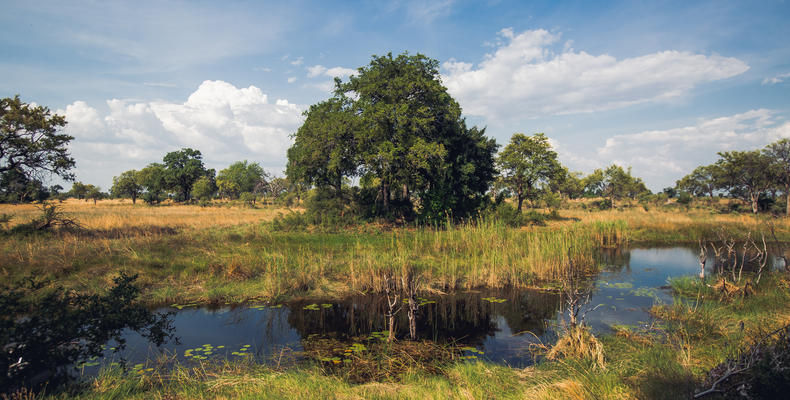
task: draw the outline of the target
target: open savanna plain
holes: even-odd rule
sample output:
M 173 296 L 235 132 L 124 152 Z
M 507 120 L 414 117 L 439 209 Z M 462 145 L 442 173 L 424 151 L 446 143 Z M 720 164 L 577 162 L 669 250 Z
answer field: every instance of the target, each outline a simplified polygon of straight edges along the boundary
M 777 240 L 790 242 L 790 225 L 787 220 L 736 214 L 717 214 L 706 208 L 683 210 L 650 210 L 636 208 L 609 211 L 563 210 L 544 225 L 515 228 L 483 218 L 457 225 L 426 227 L 367 224 L 331 231 L 318 228 L 292 230 L 271 221 L 296 211 L 273 206 L 243 207 L 229 203 L 210 206 L 168 205 L 152 207 L 127 201 L 88 202 L 69 200 L 60 206 L 65 216 L 78 221 L 82 229 L 4 234 L 0 250 L 0 281 L 8 283 L 32 276 L 80 292 L 101 293 L 121 271 L 138 275 L 143 300 L 153 306 L 174 304 L 216 304 L 281 301 L 297 297 L 340 297 L 355 293 L 384 291 L 384 275 L 413 271 L 421 276 L 419 291 L 437 294 L 483 287 L 554 287 L 568 265 L 584 265 L 592 274 L 599 268 L 595 257 L 600 248 L 639 244 L 692 244 L 723 229 L 742 240 L 748 235 L 774 240 L 768 227 L 772 223 Z M 689 280 L 672 283 L 676 294 L 696 300 L 653 307 L 659 323 L 642 331 L 620 330 L 599 337 L 604 364 L 581 356 L 542 362 L 522 370 L 483 362 L 446 363 L 429 369 L 411 368 L 372 382 L 351 384 L 341 373 L 329 373 L 316 364 L 281 369 L 249 362 L 208 362 L 195 366 L 171 366 L 140 375 L 109 368 L 78 391 L 50 394 L 55 397 L 108 398 L 595 398 L 688 398 L 705 379 L 707 371 L 750 344 L 761 334 L 790 322 L 790 293 L 788 277 L 780 272 L 763 278 L 754 295 L 723 301 L 708 287 Z M 0 212 L 13 215 L 5 231 L 36 218 L 42 212 L 32 205 L 1 205 Z

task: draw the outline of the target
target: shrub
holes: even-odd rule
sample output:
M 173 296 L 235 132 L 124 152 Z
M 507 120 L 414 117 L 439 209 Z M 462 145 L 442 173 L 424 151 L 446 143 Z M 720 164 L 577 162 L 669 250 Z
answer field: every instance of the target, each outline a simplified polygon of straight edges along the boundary
M 602 199 L 592 202 L 592 206 L 597 208 L 600 210 L 608 210 L 612 208 L 612 203 L 611 199 L 605 198 L 607 199 Z
M 120 334 L 127 329 L 135 330 L 158 346 L 173 337 L 171 321 L 168 314 L 155 314 L 137 301 L 140 290 L 134 283 L 136 276 L 122 274 L 114 280 L 114 285 L 105 295 L 90 295 L 76 294 L 60 287 L 45 289 L 46 282 L 35 282 L 31 279 L 11 285 L 0 286 L 0 307 L 3 311 L 0 315 L 0 391 L 9 391 L 21 388 L 62 382 L 70 376 L 67 366 L 102 355 L 104 344 L 111 340 L 118 343 L 116 352 L 124 347 L 125 341 Z
M 502 202 L 497 205 L 493 205 L 482 213 L 484 218 L 496 220 L 512 227 L 521 227 L 529 224 L 543 226 L 547 218 L 546 215 L 533 210 L 521 213 L 518 212 L 515 207 L 508 203 Z

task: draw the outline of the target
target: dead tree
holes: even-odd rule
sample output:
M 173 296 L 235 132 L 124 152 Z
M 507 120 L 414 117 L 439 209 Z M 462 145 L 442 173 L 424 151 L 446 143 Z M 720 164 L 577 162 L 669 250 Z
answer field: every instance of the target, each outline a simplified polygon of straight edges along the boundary
M 413 340 L 416 339 L 416 312 L 418 308 L 416 296 L 418 280 L 415 276 L 412 268 L 408 268 L 401 277 L 403 291 L 405 298 L 408 302 L 407 314 L 409 322 L 409 338 Z
M 384 286 L 387 299 L 388 310 L 386 314 L 388 321 L 388 342 L 392 342 L 395 338 L 394 330 L 395 328 L 395 317 L 402 307 L 399 301 L 400 295 L 397 291 L 397 283 L 390 274 L 385 273 L 384 276 L 385 285 Z

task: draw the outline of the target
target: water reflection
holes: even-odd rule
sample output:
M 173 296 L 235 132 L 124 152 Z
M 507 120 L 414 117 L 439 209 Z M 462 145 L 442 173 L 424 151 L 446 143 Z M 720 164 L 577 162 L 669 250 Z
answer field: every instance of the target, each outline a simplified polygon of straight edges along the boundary
M 174 321 L 181 344 L 168 346 L 165 350 L 185 361 L 184 351 L 209 344 L 223 347 L 226 351 L 213 351 L 215 357 L 237 357 L 232 352 L 248 344 L 251 354 L 261 361 L 269 361 L 287 348 L 296 355 L 305 348 L 306 341 L 316 338 L 329 338 L 352 342 L 370 334 L 387 330 L 387 301 L 385 296 L 359 295 L 340 300 L 301 300 L 274 306 L 243 306 L 234 308 L 178 310 Z M 555 330 L 562 313 L 563 302 L 559 294 L 538 291 L 509 289 L 459 292 L 455 294 L 430 296 L 420 299 L 421 304 L 416 315 L 417 338 L 469 346 L 483 350 L 488 360 L 522 367 L 532 362 L 529 345 L 536 342 L 551 343 L 556 337 Z M 604 267 L 600 274 L 589 278 L 588 284 L 592 289 L 588 308 L 599 307 L 585 316 L 595 332 L 608 332 L 612 325 L 639 325 L 651 322 L 647 310 L 656 302 L 672 302 L 672 296 L 664 287 L 669 277 L 698 274 L 698 249 L 681 247 L 660 248 L 604 249 L 598 258 Z M 126 359 L 140 363 L 153 353 L 141 339 L 130 335 Z M 397 338 L 406 338 L 409 332 L 405 308 L 397 315 L 394 329 Z

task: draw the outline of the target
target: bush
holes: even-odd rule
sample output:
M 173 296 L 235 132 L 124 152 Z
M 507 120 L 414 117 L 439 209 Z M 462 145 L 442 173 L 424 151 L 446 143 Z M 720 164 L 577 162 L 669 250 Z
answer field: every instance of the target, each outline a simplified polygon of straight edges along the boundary
M 544 214 L 532 210 L 521 213 L 517 212 L 516 208 L 508 203 L 502 202 L 497 205 L 493 205 L 482 213 L 484 218 L 499 221 L 511 227 L 521 227 L 529 224 L 543 226 L 547 218 Z
M 359 216 L 360 212 L 354 200 L 354 192 L 345 189 L 340 197 L 333 191 L 321 189 L 316 189 L 310 192 L 305 202 L 306 212 L 296 212 L 276 217 L 272 222 L 272 229 L 283 231 L 300 231 L 312 226 L 316 227 L 320 230 L 334 230 L 363 222 Z
M 254 207 L 256 201 L 256 197 L 253 193 L 249 192 L 242 192 L 239 198 L 241 202 L 243 202 L 246 206 L 250 207 Z
M 0 391 L 9 391 L 25 387 L 33 387 L 45 384 L 57 384 L 70 377 L 68 366 L 103 354 L 103 345 L 112 340 L 117 342 L 116 352 L 124 347 L 125 341 L 120 334 L 129 328 L 141 334 L 158 346 L 173 338 L 173 328 L 168 314 L 155 314 L 137 301 L 140 290 L 134 283 L 136 276 L 122 274 L 114 280 L 114 285 L 105 295 L 82 295 L 57 287 L 53 289 L 45 289 L 46 282 L 35 282 L 31 279 L 8 286 L 0 287 L 0 309 L 4 310 L 0 316 Z
M 592 206 L 597 208 L 602 211 L 604 210 L 608 210 L 612 209 L 612 203 L 611 199 L 606 198 L 604 199 L 596 200 L 591 203 Z
M 693 199 L 691 195 L 687 192 L 680 192 L 677 197 L 677 203 L 681 205 L 686 206 L 688 207 L 691 203 Z

